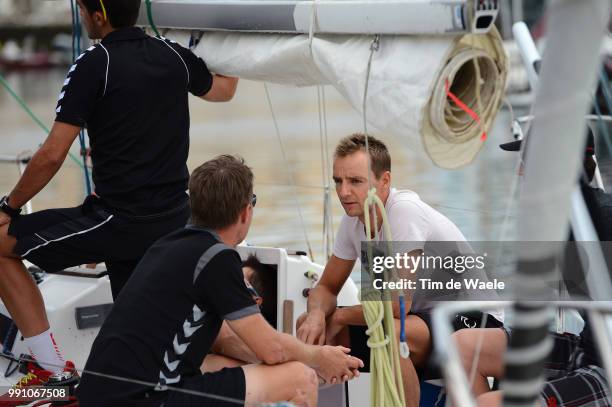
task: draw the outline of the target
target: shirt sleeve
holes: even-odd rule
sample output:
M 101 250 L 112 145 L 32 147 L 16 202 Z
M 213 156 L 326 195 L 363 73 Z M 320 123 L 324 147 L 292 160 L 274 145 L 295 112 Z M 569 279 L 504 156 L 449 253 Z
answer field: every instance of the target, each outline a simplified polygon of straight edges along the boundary
M 342 218 L 336 237 L 334 245 L 333 254 L 337 257 L 346 260 L 356 260 L 359 256 L 360 253 L 356 251 L 354 243 L 355 236 L 351 226 L 351 220 L 346 214 Z
M 245 284 L 240 259 L 237 253 L 231 250 L 223 250 L 214 256 L 206 266 L 196 280 L 196 290 L 200 294 L 201 300 L 208 310 L 215 313 L 221 318 L 227 320 L 236 320 L 260 312 Z
M 203 59 L 197 56 L 189 49 L 182 46 L 176 42 L 171 40 L 166 40 L 180 56 L 185 63 L 189 74 L 189 81 L 188 88 L 189 92 L 198 97 L 205 95 L 212 88 L 213 80 L 212 75 L 208 69 L 206 64 Z
M 81 127 L 86 127 L 87 123 L 90 118 L 95 106 L 96 101 L 104 95 L 106 78 L 105 74 L 107 67 L 107 59 L 105 51 L 97 46 L 92 46 L 79 56 L 69 70 L 58 98 L 58 102 L 56 108 L 56 121 L 65 123 Z

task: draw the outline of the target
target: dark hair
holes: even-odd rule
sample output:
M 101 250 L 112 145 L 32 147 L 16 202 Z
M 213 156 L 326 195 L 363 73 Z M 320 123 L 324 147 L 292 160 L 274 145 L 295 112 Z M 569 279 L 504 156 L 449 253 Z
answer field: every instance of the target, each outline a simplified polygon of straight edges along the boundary
M 583 162 L 583 173 L 586 178 L 587 183 L 590 183 L 593 179 L 597 166 L 597 164 L 592 155 L 585 155 Z
M 368 141 L 369 153 L 371 164 L 371 168 L 377 179 L 386 171 L 391 171 L 391 159 L 386 145 L 381 141 L 372 136 L 368 135 Z M 358 151 L 366 151 L 365 135 L 361 133 L 355 133 L 342 139 L 335 149 L 334 158 L 341 158 L 353 154 Z
M 250 203 L 253 193 L 253 174 L 242 158 L 229 155 L 222 155 L 204 163 L 192 172 L 189 182 L 189 189 L 191 208 L 191 221 L 196 225 L 212 229 L 222 229 L 235 223 L 238 219 L 240 212 Z
M 277 327 L 277 316 L 276 312 L 277 300 L 277 279 L 275 267 L 261 263 L 255 255 L 251 254 L 243 263 L 243 267 L 249 267 L 254 271 L 249 282 L 262 298 L 263 302 L 261 305 L 261 312 L 264 317 L 272 326 Z
M 129 27 L 135 25 L 139 14 L 141 0 L 81 0 L 90 15 L 91 14 L 96 11 L 102 12 L 102 3 L 103 5 L 110 23 L 113 28 Z

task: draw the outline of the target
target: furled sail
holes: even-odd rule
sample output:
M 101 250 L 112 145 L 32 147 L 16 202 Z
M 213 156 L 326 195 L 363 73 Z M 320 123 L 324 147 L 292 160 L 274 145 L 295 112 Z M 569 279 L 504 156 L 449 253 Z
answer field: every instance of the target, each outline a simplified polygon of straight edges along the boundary
M 328 4 L 354 6 L 355 1 L 319 1 L 294 2 L 258 1 L 231 2 L 232 11 L 238 13 L 237 4 L 242 3 L 246 7 L 287 7 L 287 3 L 296 3 L 294 13 L 278 13 L 295 17 L 294 34 L 265 33 L 262 24 L 247 24 L 241 18 L 240 32 L 227 31 L 207 15 L 208 24 L 197 25 L 192 16 L 188 25 L 180 25 L 176 17 L 162 16 L 156 24 L 181 30 L 167 31 L 163 34 L 185 44 L 194 42 L 194 30 L 186 31 L 187 27 L 204 30 L 218 30 L 195 35 L 199 40 L 193 51 L 203 57 L 212 71 L 247 79 L 299 86 L 330 85 L 336 88 L 358 112 L 363 113 L 365 87 L 367 83 L 367 122 L 384 134 L 394 134 L 406 140 L 410 149 L 423 151 L 440 167 L 452 169 L 469 164 L 478 153 L 501 105 L 507 77 L 507 60 L 499 34 L 495 28 L 487 26 L 484 34 L 471 34 L 485 30 L 470 27 L 470 21 L 484 21 L 465 17 L 465 1 L 443 3 L 434 1 L 379 1 L 376 15 L 382 19 L 381 9 L 387 3 L 419 6 L 425 18 L 429 16 L 424 10 L 439 13 L 447 9 L 448 18 L 440 23 L 448 26 L 438 27 L 435 20 L 424 35 L 385 34 L 380 37 L 377 51 L 371 51 L 374 34 L 319 34 L 318 20 Z M 368 21 L 368 9 L 363 12 L 363 5 L 373 2 L 361 1 L 363 16 L 356 11 L 352 19 Z M 311 27 L 304 27 L 304 4 L 310 7 Z M 270 31 L 279 31 L 281 16 L 271 22 L 269 15 L 266 23 L 271 25 Z M 152 1 L 154 14 L 172 1 Z M 224 2 L 201 1 L 201 6 L 213 4 L 220 13 Z M 464 7 L 460 13 L 462 24 L 456 23 L 457 7 Z M 226 21 L 230 31 L 237 24 Z M 363 31 L 371 33 L 372 22 Z M 328 22 L 325 31 L 332 31 Z M 283 32 L 290 31 L 285 23 Z M 309 30 L 311 35 L 301 33 Z M 395 15 L 390 21 L 398 20 Z

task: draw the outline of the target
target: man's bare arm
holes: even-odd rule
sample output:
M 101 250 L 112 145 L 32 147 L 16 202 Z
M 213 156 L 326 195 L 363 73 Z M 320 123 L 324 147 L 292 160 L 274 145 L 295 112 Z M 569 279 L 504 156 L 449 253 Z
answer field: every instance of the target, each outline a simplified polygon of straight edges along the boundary
M 304 344 L 291 335 L 280 333 L 270 326 L 260 314 L 256 314 L 228 322 L 229 327 L 238 335 L 263 363 L 273 365 L 291 361 L 299 361 L 315 369 L 322 378 L 328 382 L 351 379 L 357 372 L 357 368 L 364 366 L 360 360 L 347 354 L 349 350 L 347 348 L 326 346 L 322 347 Z
M 326 318 L 331 315 L 335 311 L 337 303 L 337 295 L 348 278 L 352 269 L 354 264 L 354 260 L 345 260 L 332 255 L 330 259 L 327 263 L 320 281 L 310 292 L 307 304 L 307 313 L 302 315 L 298 320 L 297 335 L 298 339 L 309 344 L 317 344 L 321 345 L 325 342 Z
M 248 363 L 257 363 L 260 361 L 255 354 L 237 334 L 230 328 L 228 324 L 224 320 L 220 331 L 211 349 L 214 353 L 225 356 Z
M 9 196 L 9 203 L 11 207 L 18 208 L 22 206 L 30 200 L 39 192 L 43 189 L 58 171 L 65 159 L 72 144 L 79 132 L 81 128 L 68 124 L 59 122 L 55 122 L 46 140 L 33 156 L 20 179 L 12 191 Z
M 207 101 L 212 102 L 225 102 L 231 100 L 235 94 L 239 78 L 233 77 L 229 77 L 217 74 L 213 74 L 213 82 L 210 90 L 205 94 L 201 98 Z
M 311 290 L 308 298 L 307 307 L 309 313 L 315 311 L 322 311 L 326 317 L 333 313 L 337 304 L 337 296 L 343 286 L 349 277 L 355 262 L 354 260 L 344 260 L 332 255 L 326 265 L 321 278 L 317 285 Z

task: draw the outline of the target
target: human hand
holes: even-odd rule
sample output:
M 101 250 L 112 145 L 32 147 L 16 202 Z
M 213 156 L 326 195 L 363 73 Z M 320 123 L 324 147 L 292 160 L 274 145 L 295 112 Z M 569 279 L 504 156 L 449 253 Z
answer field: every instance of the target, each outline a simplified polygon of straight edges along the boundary
M 359 376 L 359 368 L 363 367 L 363 362 L 359 359 L 350 355 L 350 349 L 340 346 L 330 346 L 326 345 L 321 348 L 317 356 L 317 362 L 314 368 L 322 379 L 327 383 L 332 384 L 346 381 Z
M 323 345 L 325 341 L 326 327 L 325 315 L 320 311 L 314 310 L 309 313 L 302 314 L 298 319 L 296 324 L 298 328 L 297 331 L 297 338 L 303 342 L 316 345 Z
M 11 217 L 7 214 L 3 212 L 0 211 L 0 226 L 3 226 L 10 223 L 11 221 Z

